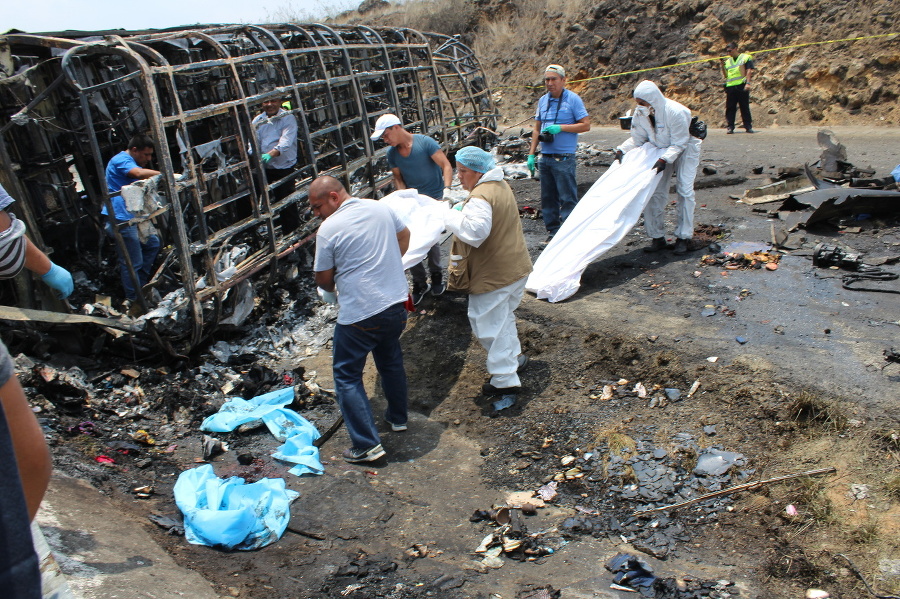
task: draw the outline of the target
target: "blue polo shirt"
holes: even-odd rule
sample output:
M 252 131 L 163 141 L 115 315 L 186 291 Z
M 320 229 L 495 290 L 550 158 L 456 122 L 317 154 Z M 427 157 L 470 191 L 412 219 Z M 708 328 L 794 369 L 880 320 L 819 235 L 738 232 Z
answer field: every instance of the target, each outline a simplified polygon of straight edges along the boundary
M 120 191 L 123 186 L 134 183 L 138 180 L 128 175 L 131 170 L 140 167 L 127 151 L 122 151 L 112 158 L 106 167 L 105 176 L 109 193 L 116 193 Z M 121 221 L 126 221 L 134 217 L 126 208 L 125 202 L 121 195 L 116 195 L 112 199 L 116 220 Z M 101 211 L 102 216 L 107 214 L 107 209 L 104 204 Z
M 548 93 L 544 94 L 539 100 L 537 111 L 534 118 L 541 123 L 541 129 L 551 124 L 574 124 L 589 115 L 580 97 L 570 90 L 564 89 L 560 98 L 554 98 Z M 561 132 L 555 135 L 553 142 L 541 142 L 541 152 L 545 154 L 568 154 L 576 152 L 578 133 Z

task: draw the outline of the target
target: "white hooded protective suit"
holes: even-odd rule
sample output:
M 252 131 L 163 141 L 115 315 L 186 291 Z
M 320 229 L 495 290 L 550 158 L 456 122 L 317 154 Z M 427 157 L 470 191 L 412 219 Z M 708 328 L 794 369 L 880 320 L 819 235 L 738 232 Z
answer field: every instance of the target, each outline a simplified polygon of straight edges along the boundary
M 668 164 L 644 211 L 645 231 L 652 238 L 665 237 L 664 211 L 668 196 L 669 180 L 673 170 L 675 174 L 677 224 L 674 235 L 682 240 L 693 238 L 695 197 L 693 186 L 700 158 L 701 140 L 691 136 L 688 131 L 691 119 L 691 111 L 678 102 L 666 98 L 653 81 L 645 80 L 636 85 L 633 97 L 646 101 L 653 109 L 655 125 L 650 121 L 650 110 L 642 105 L 636 108 L 632 121 L 630 137 L 616 149 L 626 152 L 639 147 L 648 141 L 657 147 L 665 150 L 661 157 Z

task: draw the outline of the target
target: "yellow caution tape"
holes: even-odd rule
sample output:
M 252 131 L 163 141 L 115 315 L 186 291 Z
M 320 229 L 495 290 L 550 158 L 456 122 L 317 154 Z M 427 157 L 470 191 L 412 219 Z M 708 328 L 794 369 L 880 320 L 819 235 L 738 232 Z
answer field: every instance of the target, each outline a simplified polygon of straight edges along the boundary
M 640 73 L 714 61 L 725 60 L 726 56 L 712 57 L 662 66 L 651 67 L 582 79 L 568 81 L 568 83 L 577 83 L 590 81 Z M 890 37 L 900 35 L 900 33 L 888 33 L 886 34 L 881 34 L 848 38 L 803 43 L 761 50 L 748 53 L 755 55 L 772 52 L 818 45 L 874 39 Z M 493 87 L 494 90 L 519 88 L 532 89 L 543 89 L 544 85 L 537 85 L 533 86 L 515 86 Z

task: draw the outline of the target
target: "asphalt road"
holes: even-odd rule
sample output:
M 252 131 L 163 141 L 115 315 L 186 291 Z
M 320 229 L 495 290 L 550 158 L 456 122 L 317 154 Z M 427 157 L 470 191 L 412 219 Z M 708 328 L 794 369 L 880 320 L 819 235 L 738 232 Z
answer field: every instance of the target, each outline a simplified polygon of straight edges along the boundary
M 679 339 L 679 351 L 718 356 L 728 363 L 744 358 L 778 379 L 856 404 L 864 417 L 883 417 L 895 413 L 900 392 L 900 365 L 885 363 L 884 352 L 892 347 L 900 349 L 900 294 L 859 292 L 841 288 L 840 272 L 813 267 L 811 255 L 816 243 L 841 244 L 866 256 L 900 256 L 900 228 L 896 217 L 861 221 L 862 233 L 846 234 L 829 225 L 792 233 L 778 271 L 729 271 L 700 265 L 701 250 L 678 259 L 669 253 L 648 255 L 640 250 L 648 242 L 640 223 L 624 240 L 585 270 L 580 291 L 568 301 L 555 305 L 558 315 L 564 314 L 596 327 L 607 313 L 625 314 L 622 327 L 635 335 L 657 335 L 666 330 Z M 765 128 L 754 134 L 739 133 L 726 135 L 724 130 L 712 130 L 703 144 L 701 165 L 714 165 L 720 175 L 743 175 L 749 179 L 741 185 L 697 189 L 696 224 L 722 224 L 729 233 L 723 243 L 748 242 L 764 245 L 771 239 L 771 226 L 784 224 L 753 209 L 776 210 L 780 203 L 752 206 L 733 200 L 748 188 L 767 183 L 780 167 L 814 163 L 823 152 L 817 143 L 817 127 Z M 833 127 L 832 131 L 846 147 L 848 161 L 859 167 L 874 167 L 877 176 L 887 176 L 900 160 L 900 128 Z M 623 141 L 628 133 L 612 127 L 595 127 L 580 140 L 609 150 Z M 638 288 L 648 273 L 656 280 L 672 281 L 671 291 L 651 299 Z M 516 181 L 517 198 L 538 203 L 539 190 L 537 181 Z M 699 316 L 704 306 L 727 306 L 737 311 L 733 318 Z M 580 188 L 596 179 L 605 170 L 579 167 Z M 526 235 L 534 240 L 546 235 L 539 220 L 526 225 Z M 667 210 L 668 231 L 671 239 L 673 211 Z M 737 299 L 742 288 L 750 292 L 748 299 Z M 900 291 L 900 282 L 882 285 Z M 753 175 L 753 167 L 764 167 L 762 175 Z M 748 340 L 744 346 L 734 342 L 738 336 Z M 900 268 L 896 263 L 885 268 L 897 272 Z M 642 312 L 629 320 L 637 308 Z

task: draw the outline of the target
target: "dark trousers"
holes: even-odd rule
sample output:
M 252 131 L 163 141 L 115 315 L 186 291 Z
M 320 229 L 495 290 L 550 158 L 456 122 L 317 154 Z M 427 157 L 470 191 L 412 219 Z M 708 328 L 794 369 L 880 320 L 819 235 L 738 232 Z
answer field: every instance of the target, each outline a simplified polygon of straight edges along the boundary
M 294 171 L 293 167 L 281 169 L 265 168 L 265 174 L 266 182 L 271 183 L 287 177 L 289 177 L 271 190 L 270 197 L 271 202 L 275 203 L 284 199 L 294 191 L 295 187 L 295 182 L 293 177 L 291 177 Z M 294 231 L 300 225 L 300 215 L 296 204 L 291 204 L 279 212 L 279 218 L 277 222 L 280 224 L 283 235 Z
M 424 266 L 424 261 L 414 265 L 409 268 L 414 286 L 420 288 L 424 289 L 427 284 L 427 274 L 430 272 L 432 284 L 442 281 L 443 273 L 443 268 L 440 244 L 435 244 L 428 252 L 426 258 L 428 265 L 428 269 Z
M 379 444 L 380 440 L 369 400 L 363 384 L 363 372 L 368 354 L 372 353 L 376 368 L 381 378 L 381 383 L 387 404 L 385 420 L 394 424 L 406 424 L 407 418 L 408 390 L 400 339 L 407 322 L 407 313 L 404 303 L 398 303 L 377 314 L 350 325 L 336 324 L 333 337 L 333 376 L 337 399 L 354 449 L 367 449 Z
M 740 106 L 741 117 L 743 122 L 743 127 L 748 130 L 752 128 L 752 121 L 749 104 L 750 100 L 749 91 L 746 90 L 746 84 L 738 84 L 740 85 L 726 87 L 726 118 L 728 129 L 734 129 L 737 107 Z

